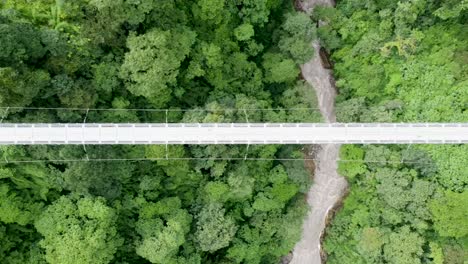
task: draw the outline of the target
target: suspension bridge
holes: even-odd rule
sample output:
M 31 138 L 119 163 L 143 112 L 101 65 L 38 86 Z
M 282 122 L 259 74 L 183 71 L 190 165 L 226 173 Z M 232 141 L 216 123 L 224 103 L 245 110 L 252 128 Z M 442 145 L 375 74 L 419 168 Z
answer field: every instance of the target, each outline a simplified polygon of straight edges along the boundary
M 468 123 L 1 123 L 0 128 L 0 145 L 102 145 L 135 144 L 242 144 L 248 145 L 263 144 L 464 144 L 468 143 Z
M 176 144 L 192 145 L 225 144 L 255 145 L 266 144 L 464 144 L 468 143 L 468 123 L 327 123 L 264 123 L 252 122 L 249 117 L 253 117 L 252 112 L 262 113 L 284 111 L 292 112 L 297 111 L 318 111 L 318 108 L 262 109 L 130 109 L 52 108 L 29 107 L 0 107 L 3 112 L 0 122 L 0 145 L 118 145 L 129 144 L 134 145 L 157 144 L 169 145 Z M 3 122 L 9 111 L 75 111 L 83 115 L 83 123 L 25 123 Z M 163 122 L 147 123 L 87 123 L 88 113 L 93 112 L 116 112 L 121 111 L 145 112 L 149 114 L 156 114 Z M 173 123 L 169 118 L 173 112 L 188 113 L 194 113 L 199 112 L 228 114 L 229 112 L 243 118 L 246 122 L 240 123 Z

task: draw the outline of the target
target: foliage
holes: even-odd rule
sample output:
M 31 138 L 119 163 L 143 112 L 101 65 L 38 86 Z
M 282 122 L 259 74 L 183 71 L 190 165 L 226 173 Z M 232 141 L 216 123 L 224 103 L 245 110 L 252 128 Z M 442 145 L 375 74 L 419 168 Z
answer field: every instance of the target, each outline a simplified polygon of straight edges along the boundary
M 332 55 L 338 93 L 336 110 L 338 122 L 468 122 L 466 107 L 468 99 L 466 58 L 467 60 L 466 1 L 434 1 L 428 0 L 406 1 L 362 1 L 346 0 L 339 1 L 336 8 L 317 8 L 312 16 L 322 25 L 317 32 L 324 46 Z M 466 257 L 466 192 L 468 176 L 466 168 L 467 152 L 466 145 L 448 145 L 370 146 L 344 145 L 340 153 L 339 172 L 350 181 L 350 192 L 341 210 L 327 229 L 324 244 L 329 263 L 462 263 Z
M 234 220 L 230 217 L 225 215 L 225 210 L 223 209 L 221 204 L 215 203 L 210 203 L 203 208 L 197 216 L 197 228 L 195 234 L 196 241 L 200 245 L 200 249 L 203 251 L 215 252 L 215 251 L 228 246 L 230 242 L 233 238 L 237 229 Z
M 295 80 L 299 73 L 297 69 L 293 60 L 284 58 L 279 54 L 265 53 L 264 60 L 263 64 L 266 71 L 265 74 L 265 81 L 275 83 L 287 82 L 291 82 Z
M 320 112 L 306 110 L 294 111 L 289 108 L 314 108 L 318 106 L 312 88 L 299 79 L 299 64 L 307 60 L 314 54 L 310 43 L 314 37 L 314 27 L 308 15 L 295 13 L 291 1 L 281 0 L 163 0 L 79 0 L 75 1 L 51 0 L 0 0 L 0 107 L 16 106 L 0 113 L 3 122 L 166 122 L 165 111 L 135 111 L 142 108 L 169 108 L 167 122 L 245 122 L 291 122 L 320 121 Z M 298 157 L 299 146 L 281 149 L 277 146 L 177 146 L 173 145 L 123 146 L 32 146 L 0 147 L 1 160 L 45 160 L 40 163 L 8 163 L 0 165 L 0 263 L 162 263 L 166 264 L 235 263 L 276 263 L 291 250 L 300 237 L 302 220 L 307 212 L 303 197 L 311 183 L 303 162 L 233 161 L 231 157 L 253 158 Z M 225 109 L 284 109 L 271 111 L 238 111 Z M 89 159 L 122 159 L 118 161 L 85 162 Z M 28 110 L 20 107 L 64 109 Z M 77 108 L 108 109 L 84 111 Z M 58 160 L 83 160 L 75 162 L 63 162 Z M 213 160 L 220 156 L 227 160 Z
M 353 145 L 344 145 L 340 150 L 340 156 L 343 161 L 339 163 L 338 172 L 342 175 L 346 177 L 352 178 L 357 175 L 362 174 L 366 172 L 366 168 L 363 162 L 359 162 L 364 159 L 364 151 L 360 148 Z
M 147 259 L 152 263 L 170 263 L 172 258 L 176 256 L 179 248 L 185 241 L 185 237 L 190 230 L 191 216 L 186 210 L 180 209 L 181 203 L 178 198 L 167 198 L 154 203 L 145 204 L 141 207 L 139 220 L 136 223 L 136 230 L 142 237 L 142 241 L 136 246 L 136 253 L 141 256 Z
M 0 219 L 2 222 L 7 224 L 12 223 L 16 223 L 22 225 L 31 224 L 35 217 L 40 211 L 42 206 L 38 203 L 31 203 L 17 195 L 14 191 L 10 190 L 9 186 L 3 183 L 0 187 L 0 197 L 1 201 L 0 210 Z
M 309 18 L 306 14 L 302 13 L 298 13 L 294 14 L 289 14 L 286 18 L 285 22 L 282 26 L 280 34 L 280 39 L 278 45 L 279 49 L 285 54 L 289 54 L 296 63 L 305 63 L 308 59 L 312 57 L 313 53 L 310 42 L 315 36 L 315 29 Z
M 458 238 L 465 237 L 468 233 L 468 224 L 464 220 L 468 215 L 468 210 L 465 205 L 468 198 L 468 193 L 466 190 L 461 193 L 455 193 L 447 190 L 442 196 L 435 199 L 430 203 L 430 209 L 434 219 L 434 229 L 442 236 L 446 236 Z
M 144 96 L 157 108 L 161 108 L 165 106 L 170 99 L 171 93 L 169 86 L 175 84 L 181 62 L 190 51 L 190 47 L 195 39 L 195 33 L 191 31 L 184 29 L 173 32 L 155 29 L 141 36 L 131 35 L 127 41 L 130 52 L 126 53 L 124 62 L 121 67 L 121 77 L 127 81 L 127 88 L 132 93 L 138 96 Z
M 407 226 L 403 226 L 400 230 L 389 235 L 388 239 L 388 243 L 383 247 L 384 254 L 384 258 L 390 263 L 401 263 L 406 264 L 415 263 L 419 262 L 420 257 L 422 256 L 423 250 L 422 251 L 423 240 L 418 234 L 411 232 Z
M 46 260 L 50 263 L 107 263 L 111 261 L 118 247 L 122 242 L 117 233 L 115 218 L 116 215 L 115 210 L 105 205 L 105 200 L 101 198 L 80 198 L 76 200 L 66 196 L 62 196 L 50 206 L 46 210 L 36 221 L 35 226 L 44 237 L 40 244 L 46 251 Z

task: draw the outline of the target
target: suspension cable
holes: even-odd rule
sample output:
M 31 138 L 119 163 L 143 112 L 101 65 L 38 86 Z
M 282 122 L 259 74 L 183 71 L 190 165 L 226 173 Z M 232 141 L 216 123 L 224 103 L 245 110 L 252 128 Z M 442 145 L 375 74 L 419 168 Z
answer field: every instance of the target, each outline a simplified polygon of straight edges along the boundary
M 325 161 L 323 159 L 311 158 L 259 158 L 237 157 L 229 157 L 225 158 L 217 157 L 212 158 L 188 157 L 164 157 L 160 158 L 116 158 L 74 159 L 61 159 L 39 160 L 16 160 L 0 161 L 0 164 L 10 163 L 8 164 L 17 163 L 58 163 L 81 162 L 116 162 L 127 161 L 131 162 L 150 161 L 160 161 L 164 160 L 166 161 L 170 160 L 175 161 Z M 329 161 L 332 161 L 346 163 L 370 163 L 393 164 L 433 164 L 429 162 L 402 161 L 389 161 L 367 160 L 356 160 L 336 159 L 324 159 Z

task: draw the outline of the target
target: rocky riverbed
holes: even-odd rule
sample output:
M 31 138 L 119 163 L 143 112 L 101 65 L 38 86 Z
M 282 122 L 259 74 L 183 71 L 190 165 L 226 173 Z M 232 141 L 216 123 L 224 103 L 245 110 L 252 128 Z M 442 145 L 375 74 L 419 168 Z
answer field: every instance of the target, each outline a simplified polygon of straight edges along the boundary
M 337 160 L 339 156 L 340 145 L 327 144 L 314 147 L 314 153 L 310 153 L 316 160 L 313 184 L 307 195 L 307 201 L 310 207 L 310 211 L 305 220 L 303 226 L 303 232 L 301 241 L 297 244 L 293 251 L 291 263 L 296 264 L 321 264 L 324 260 L 321 248 L 321 237 L 326 227 L 326 220 L 329 212 L 342 198 L 346 191 L 348 185 L 345 179 L 337 173 Z M 303 77 L 315 90 L 318 98 L 320 110 L 323 117 L 326 122 L 336 122 L 336 118 L 334 108 L 334 103 L 336 94 L 332 72 L 324 67 L 319 56 L 320 45 L 318 40 L 314 40 L 312 44 L 315 50 L 315 57 L 301 67 Z M 334 3 L 330 0 L 310 0 L 306 1 L 298 2 L 298 6 L 305 12 L 311 12 L 315 5 L 325 5 L 332 6 Z

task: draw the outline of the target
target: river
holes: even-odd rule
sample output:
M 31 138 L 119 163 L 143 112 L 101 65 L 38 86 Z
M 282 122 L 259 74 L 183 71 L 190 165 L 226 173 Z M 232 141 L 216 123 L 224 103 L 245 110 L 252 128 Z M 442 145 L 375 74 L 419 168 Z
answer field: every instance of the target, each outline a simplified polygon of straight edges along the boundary
M 339 157 L 339 153 L 340 145 L 335 144 L 325 144 L 313 147 L 314 151 L 310 154 L 316 159 L 313 183 L 307 195 L 307 201 L 310 207 L 310 210 L 303 224 L 303 231 L 301 239 L 293 250 L 291 264 L 319 264 L 324 262 L 321 247 L 321 237 L 326 227 L 326 222 L 329 211 L 333 209 L 342 198 L 346 192 L 348 185 L 345 179 L 337 173 L 337 165 L 336 161 Z M 308 62 L 301 66 L 302 75 L 307 82 L 315 89 L 318 99 L 320 110 L 324 120 L 327 122 L 336 122 L 336 117 L 334 107 L 336 93 L 334 85 L 334 81 L 331 70 L 324 68 L 319 55 L 320 45 L 318 40 L 314 40 L 312 44 L 315 50 L 315 56 Z M 298 3 L 303 11 L 310 13 L 316 5 L 324 5 L 333 6 L 333 1 L 329 0 L 309 0 Z

